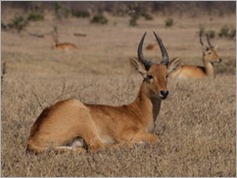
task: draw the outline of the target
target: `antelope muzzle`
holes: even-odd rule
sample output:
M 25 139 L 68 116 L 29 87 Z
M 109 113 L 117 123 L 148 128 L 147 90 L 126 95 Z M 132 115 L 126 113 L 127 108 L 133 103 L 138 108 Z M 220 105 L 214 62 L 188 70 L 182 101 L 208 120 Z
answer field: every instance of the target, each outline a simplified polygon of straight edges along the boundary
M 161 92 L 160 90 L 160 98 L 162 99 L 166 99 L 169 93 L 169 91 L 162 90 Z

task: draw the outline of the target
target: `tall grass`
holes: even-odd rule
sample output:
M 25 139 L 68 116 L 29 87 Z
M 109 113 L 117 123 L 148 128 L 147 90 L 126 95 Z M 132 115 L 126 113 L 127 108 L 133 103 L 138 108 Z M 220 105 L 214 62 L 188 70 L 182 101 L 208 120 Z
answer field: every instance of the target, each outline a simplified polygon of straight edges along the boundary
M 129 17 L 111 19 L 119 24 L 115 27 L 111 22 L 104 26 L 96 26 L 88 23 L 88 19 L 72 19 L 60 22 L 62 34 L 62 38 L 67 38 L 80 44 L 81 48 L 76 52 L 59 52 L 51 49 L 50 37 L 38 40 L 28 35 L 19 35 L 5 31 L 2 32 L 2 60 L 6 61 L 6 72 L 2 78 L 1 119 L 1 176 L 11 177 L 16 176 L 63 176 L 67 177 L 76 176 L 151 176 L 176 176 L 221 176 L 228 177 L 236 175 L 236 77 L 235 42 L 221 38 L 212 40 L 213 44 L 218 44 L 220 48 L 219 54 L 223 59 L 222 63 L 214 66 L 218 74 L 214 80 L 189 81 L 169 80 L 168 86 L 170 93 L 168 99 L 162 102 L 161 110 L 156 124 L 155 133 L 160 137 L 160 143 L 152 145 L 146 144 L 135 145 L 130 148 L 126 147 L 115 149 L 107 149 L 94 153 L 79 154 L 72 152 L 57 154 L 49 151 L 38 155 L 25 154 L 26 145 L 31 126 L 43 109 L 58 101 L 72 97 L 79 99 L 83 102 L 88 103 L 116 105 L 128 104 L 133 101 L 137 94 L 142 78 L 137 74 L 131 72 L 128 62 L 129 58 L 136 56 L 138 43 L 144 31 L 148 31 L 144 46 L 154 40 L 151 32 L 155 29 L 161 37 L 169 53 L 170 58 L 177 56 L 182 57 L 182 63 L 202 65 L 201 60 L 202 55 L 198 35 L 199 22 L 188 18 L 174 19 L 177 24 L 170 29 L 166 29 L 163 23 L 167 17 L 155 16 L 152 21 L 141 21 L 140 28 L 130 28 L 127 24 Z M 216 21 L 210 24 L 210 29 L 222 26 L 226 23 L 235 24 L 235 16 L 231 17 L 213 17 Z M 48 21 L 36 23 L 27 30 L 40 30 L 45 33 L 49 31 L 52 21 Z M 144 56 L 148 58 L 153 62 L 158 62 L 161 56 L 160 51 L 149 51 L 144 50 Z M 86 31 L 87 37 L 78 39 L 71 35 L 78 30 Z M 208 17 L 203 23 L 209 24 Z

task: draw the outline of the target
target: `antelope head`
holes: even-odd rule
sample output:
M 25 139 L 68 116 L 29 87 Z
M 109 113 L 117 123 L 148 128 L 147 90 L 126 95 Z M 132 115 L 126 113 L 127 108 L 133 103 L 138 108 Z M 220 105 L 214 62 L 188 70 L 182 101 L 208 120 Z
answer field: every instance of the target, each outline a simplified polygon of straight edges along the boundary
M 130 63 L 132 68 L 136 71 L 140 73 L 144 79 L 143 81 L 145 89 L 145 93 L 151 98 L 152 97 L 157 97 L 161 99 L 166 99 L 169 93 L 167 86 L 167 81 L 169 74 L 170 74 L 179 66 L 179 62 L 174 61 L 170 65 L 169 61 L 169 57 L 165 47 L 162 42 L 161 38 L 154 32 L 153 32 L 157 42 L 158 42 L 162 56 L 162 60 L 159 64 L 153 63 L 151 61 L 144 58 L 142 50 L 143 46 L 144 39 L 146 35 L 146 31 L 140 41 L 138 48 L 138 59 L 130 59 Z
M 216 62 L 219 63 L 222 61 L 222 60 L 217 53 L 215 48 L 211 43 L 209 37 L 209 36 L 207 33 L 206 36 L 208 44 L 208 46 L 204 45 L 202 39 L 201 34 L 199 35 L 200 39 L 200 42 L 202 46 L 203 50 L 203 59 L 212 63 Z

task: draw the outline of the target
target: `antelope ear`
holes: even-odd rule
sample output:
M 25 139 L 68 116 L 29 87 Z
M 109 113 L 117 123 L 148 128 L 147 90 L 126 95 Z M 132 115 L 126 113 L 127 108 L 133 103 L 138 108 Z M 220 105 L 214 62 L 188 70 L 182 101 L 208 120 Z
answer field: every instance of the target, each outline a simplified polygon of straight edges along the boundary
M 218 50 L 219 48 L 218 44 L 217 46 L 216 44 L 214 47 L 215 50 Z
M 170 74 L 180 68 L 181 58 L 177 57 L 173 59 L 169 62 L 168 67 L 168 74 Z
M 144 65 L 139 61 L 138 60 L 137 58 L 131 58 L 130 61 L 130 65 L 133 70 L 140 73 L 143 77 L 144 78 L 146 78 L 147 74 L 147 70 L 146 70 Z

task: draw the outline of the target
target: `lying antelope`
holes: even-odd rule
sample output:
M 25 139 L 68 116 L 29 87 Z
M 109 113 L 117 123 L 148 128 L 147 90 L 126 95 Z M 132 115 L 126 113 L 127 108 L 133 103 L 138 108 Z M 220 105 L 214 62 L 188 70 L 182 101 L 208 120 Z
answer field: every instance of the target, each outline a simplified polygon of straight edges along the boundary
M 162 56 L 162 60 L 160 64 L 157 64 L 150 62 L 143 57 L 142 49 L 143 43 L 146 33 L 143 36 L 140 41 L 138 48 L 138 59 L 130 59 L 130 64 L 133 69 L 142 75 L 143 79 L 140 89 L 135 101 L 128 105 L 118 106 L 84 104 L 76 99 L 71 99 L 60 101 L 48 108 L 44 109 L 33 125 L 31 129 L 30 135 L 28 140 L 27 151 L 31 151 L 38 153 L 46 150 L 50 148 L 55 151 L 66 150 L 72 150 L 80 152 L 85 151 L 84 146 L 93 151 L 95 151 L 101 148 L 112 147 L 126 144 L 130 145 L 136 143 L 148 142 L 152 143 L 156 143 L 158 139 L 157 135 L 150 133 L 159 113 L 161 101 L 167 98 L 169 92 L 167 88 L 167 78 L 178 65 L 177 61 L 169 64 L 169 56 L 159 36 L 154 32 L 155 37 L 161 50 Z
M 146 48 L 148 50 L 153 50 L 157 48 L 158 48 L 158 44 L 156 43 L 150 43 L 152 44 L 148 44 Z
M 215 49 L 211 43 L 208 35 L 206 35 L 208 44 L 208 46 L 204 45 L 202 39 L 201 35 L 199 35 L 201 44 L 203 49 L 203 56 L 202 58 L 204 66 L 185 65 L 182 65 L 175 71 L 170 75 L 170 78 L 176 78 L 176 77 L 180 79 L 195 79 L 210 78 L 214 78 L 215 76 L 214 64 L 215 62 L 220 63 L 222 60 L 218 55 Z
M 53 43 L 53 49 L 62 50 L 68 51 L 71 50 L 78 50 L 78 47 L 75 45 L 71 43 Z
M 72 50 L 78 50 L 78 47 L 75 45 L 74 44 L 65 42 L 66 43 L 59 43 L 58 40 L 58 35 L 57 31 L 52 31 L 51 34 L 53 39 L 53 43 L 52 48 L 58 50 L 63 50 L 67 51 Z

